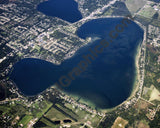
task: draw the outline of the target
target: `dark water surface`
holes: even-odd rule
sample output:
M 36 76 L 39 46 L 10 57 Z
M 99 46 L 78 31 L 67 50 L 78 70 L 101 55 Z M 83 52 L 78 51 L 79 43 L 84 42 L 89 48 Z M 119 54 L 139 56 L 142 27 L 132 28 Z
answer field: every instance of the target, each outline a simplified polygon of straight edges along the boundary
M 78 9 L 78 4 L 73 0 L 49 0 L 47 1 L 46 1 L 42 3 L 39 4 L 37 8 L 37 10 L 45 14 L 46 15 L 60 18 L 67 21 L 72 23 L 77 21 L 83 18 L 82 17 L 82 16 L 79 10 Z
M 99 108 L 110 108 L 115 106 L 121 103 L 128 98 L 132 90 L 136 72 L 135 67 L 135 54 L 137 50 L 138 45 L 142 42 L 143 38 L 143 31 L 136 23 L 132 22 L 127 26 L 129 27 L 125 27 L 123 32 L 119 34 L 117 38 L 113 40 L 108 47 L 104 49 L 104 52 L 100 54 L 96 58 L 87 68 L 82 74 L 74 79 L 69 87 L 64 88 L 65 91 L 71 94 L 75 94 L 87 99 L 91 102 L 95 104 Z M 97 40 L 84 47 L 80 48 L 72 58 L 65 60 L 62 64 L 58 66 L 48 62 L 42 60 L 29 58 L 30 59 L 24 59 L 20 61 L 14 65 L 14 69 L 10 77 L 17 85 L 22 92 L 27 95 L 34 95 L 40 93 L 48 87 L 54 84 L 63 75 L 67 75 L 80 61 L 85 59 L 81 56 L 91 54 L 89 48 L 94 49 L 100 42 L 100 40 Z M 100 39 L 104 39 L 109 40 L 111 39 L 108 35 L 110 31 L 115 29 L 115 26 L 121 22 L 123 18 L 107 18 L 101 19 L 92 20 L 88 22 L 81 26 L 77 32 L 77 35 L 82 38 L 91 37 L 97 37 Z

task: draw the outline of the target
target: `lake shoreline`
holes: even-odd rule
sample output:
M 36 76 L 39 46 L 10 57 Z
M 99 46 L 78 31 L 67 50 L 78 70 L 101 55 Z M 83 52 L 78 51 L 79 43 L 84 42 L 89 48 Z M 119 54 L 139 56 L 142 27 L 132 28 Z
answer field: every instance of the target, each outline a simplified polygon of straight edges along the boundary
M 102 108 L 113 109 L 110 107 L 116 107 L 118 103 L 116 105 L 116 101 L 119 99 L 109 99 L 112 97 L 108 97 L 114 95 L 114 93 L 110 92 L 106 93 L 106 91 L 104 94 L 100 93 L 93 93 L 92 91 L 96 91 L 93 89 L 90 94 L 88 94 L 85 96 L 84 97 L 85 97 L 88 95 L 91 97 L 89 98 L 81 98 L 80 102 L 81 101 L 83 103 L 88 103 L 88 106 L 90 106 L 94 108 L 96 108 L 95 105 L 96 107 L 96 103 L 100 103 L 102 107 Z M 37 93 L 35 96 L 33 93 L 33 92 L 28 95 L 29 97 L 36 96 L 42 93 L 47 89 L 54 85 L 55 81 L 57 78 L 53 78 L 55 79 L 52 79 L 52 84 L 49 85 L 52 85 L 47 87 L 47 83 L 46 85 L 42 84 L 44 85 L 39 84 L 44 88 L 45 85 L 45 87 L 46 89 L 38 94 L 37 92 L 39 91 L 34 91 Z M 44 63 L 43 61 L 44 65 L 41 68 L 37 69 L 36 67 L 35 71 L 39 70 L 37 71 L 43 72 L 44 67 L 47 67 L 45 72 L 46 74 L 47 72 L 49 67 L 51 67 L 52 66 L 47 66 L 46 62 Z M 47 75 L 48 76 L 43 76 L 44 77 L 49 78 L 54 75 L 53 73 L 56 72 L 56 71 L 60 72 L 58 70 L 54 70 L 54 69 L 58 69 L 54 67 L 50 69 L 53 69 L 52 73 Z M 137 46 L 133 49 L 135 50 L 131 53 L 134 54 L 137 50 L 136 51 L 138 44 L 138 42 L 136 37 L 132 42 L 133 45 L 135 40 L 137 42 L 135 45 Z M 132 86 L 132 80 L 131 82 L 125 84 L 124 82 L 123 86 L 124 85 L 124 88 L 126 84 L 129 84 L 130 86 L 130 88 L 126 94 L 131 93 L 130 89 L 135 87 Z M 68 71 L 71 71 L 73 67 L 78 63 L 80 58 L 76 58 L 76 59 L 73 64 L 72 62 L 71 70 Z M 122 91 L 117 91 L 120 89 L 115 90 L 115 89 L 117 86 L 115 86 L 115 88 L 113 86 L 112 90 L 118 92 L 117 95 L 121 95 Z M 25 67 L 29 67 L 24 63 L 28 62 L 26 60 L 22 62 L 22 68 L 20 69 L 23 69 Z M 28 63 L 31 65 L 34 65 L 30 67 L 34 67 L 35 62 L 38 63 L 39 63 L 39 60 L 33 61 Z M 110 86 L 114 85 L 121 85 L 123 84 L 118 84 L 116 83 L 112 84 L 108 83 L 109 81 L 107 81 L 107 83 L 109 86 L 104 86 L 108 88 Z M 84 48 L 83 50 L 81 50 L 82 53 L 80 54 L 84 55 L 88 55 L 89 50 L 88 52 L 87 50 L 87 54 Z M 24 87 L 28 88 L 26 84 L 25 84 L 23 80 L 19 85 L 23 85 Z M 125 100 L 121 99 L 122 103 L 124 101 L 128 98 L 128 95 L 126 95 L 125 97 L 124 95 L 124 99 Z M 96 72 L 93 74 L 97 74 L 97 70 L 100 74 L 98 67 L 95 71 L 95 69 L 92 71 Z M 94 85 L 94 83 L 90 82 L 92 83 L 86 83 L 89 84 L 88 88 L 92 85 Z M 77 87 L 79 85 L 84 85 L 84 84 L 80 82 L 78 84 L 77 82 Z M 96 22 L 97 24 L 99 20 L 106 20 L 107 18 L 105 19 L 98 19 Z M 111 73 L 110 71 L 114 72 L 112 71 L 114 70 L 110 70 L 106 69 L 107 72 Z M 75 92 L 71 91 L 70 90 L 71 94 L 75 94 Z M 132 36 L 136 36 L 136 35 L 131 33 L 130 35 Z M 111 21 L 115 18 L 111 19 L 109 17 L 110 22 L 113 22 Z M 108 23 L 106 24 L 100 24 L 101 26 L 105 25 L 109 24 Z M 125 64 L 126 61 L 128 61 L 128 60 L 124 60 L 123 64 Z M 99 101 L 99 99 L 103 99 L 104 101 L 103 103 L 101 100 Z M 23 75 L 27 78 L 29 77 L 27 75 Z M 37 87 L 31 87 L 36 90 Z M 63 64 L 61 67 L 65 65 L 66 66 L 71 66 Z M 60 74 L 56 76 L 59 78 L 59 75 L 61 75 L 61 73 L 59 73 Z M 118 18 L 115 20 L 119 21 L 120 19 Z M 122 46 L 122 42 L 120 45 L 120 49 Z M 113 77 L 112 78 L 108 77 L 109 80 L 111 80 Z M 101 107 L 97 107 L 100 111 Z M 116 25 L 117 24 L 116 22 L 112 25 Z M 89 104 L 88 100 L 92 101 Z M 126 46 L 130 43 L 129 42 L 125 44 L 127 45 Z M 135 63 L 135 60 L 134 60 L 132 64 Z M 123 87 L 119 86 L 122 90 Z M 110 27 L 108 28 L 112 30 L 112 28 Z M 85 35 L 81 35 L 82 37 L 84 36 L 85 38 Z M 104 68 L 106 68 L 106 65 L 104 65 Z M 30 74 L 32 73 L 30 72 L 26 72 Z M 134 74 L 131 74 L 131 76 L 134 76 Z M 103 81 L 103 79 L 97 79 Z M 65 91 L 67 92 L 67 89 L 69 89 L 68 87 Z M 99 90 L 99 92 L 104 92 L 100 90 Z M 92 102 L 93 99 L 96 102 Z M 92 47 L 94 48 L 95 43 Z M 133 56 L 129 58 L 134 58 Z M 64 73 L 62 72 L 63 74 L 67 74 L 64 72 Z M 82 97 L 84 96 L 82 95 L 79 96 Z M 94 23 L 95 25 L 95 20 L 94 19 Z M 32 70 L 33 74 L 35 73 Z M 119 63 L 117 62 L 117 64 L 121 64 Z M 133 68 L 133 72 L 135 72 L 134 70 Z M 105 107 L 102 105 L 106 105 Z M 45 80 L 44 78 L 43 83 Z M 75 82 L 74 85 L 76 85 L 76 84 Z M 86 45 L 85 45 L 86 47 L 88 46 Z M 102 58 L 98 59 L 101 60 L 101 59 Z M 54 65 L 53 62 L 52 65 Z M 102 68 L 100 67 L 99 67 L 100 69 Z M 18 75 L 22 74 L 19 72 L 20 74 Z M 114 75 L 116 73 L 115 71 Z M 106 74 L 102 75 L 105 76 L 105 75 Z M 117 77 L 118 76 L 114 77 L 117 78 Z M 19 80 L 18 77 L 17 80 Z M 106 83 L 103 84 L 106 85 Z M 91 92 L 89 90 L 87 91 Z M 75 96 L 76 95 L 72 96 L 75 97 Z M 138 30 L 138 25 L 137 28 Z M 86 43 L 89 44 L 91 43 Z M 72 60 L 74 59 L 73 57 Z M 108 61 L 109 63 L 109 58 Z M 19 65 L 18 67 L 20 68 Z M 127 67 L 130 68 L 132 67 Z M 107 73 L 106 76 L 107 78 Z M 134 78 L 136 77 L 131 77 Z M 83 89 L 82 86 L 81 88 Z M 132 91 L 134 90 L 133 88 Z M 73 95 L 68 95 L 71 96 Z M 81 31 L 83 31 L 82 29 Z M 114 52 L 116 52 L 115 50 Z M 101 62 L 103 62 L 102 60 Z M 42 64 L 41 62 L 40 64 Z M 94 64 L 96 64 L 95 62 Z M 120 67 L 119 69 L 121 69 Z M 96 76 L 95 78 L 97 78 Z M 97 83 L 96 85 L 98 85 Z M 27 96 L 26 94 L 25 96 Z M 78 95 L 77 97 L 79 97 Z M 142 33 L 141 34 L 142 36 Z M 128 52 L 128 49 L 127 50 Z M 79 54 L 78 55 L 79 57 Z M 100 95 L 101 94 L 103 95 Z M 97 99 L 94 99 L 95 98 Z M 105 102 L 106 101 L 108 102 Z M 115 102 L 115 105 L 114 103 Z
M 138 90 L 139 86 L 139 81 L 140 77 L 139 72 L 139 64 L 138 64 L 140 57 L 140 53 L 141 49 L 140 45 L 141 45 L 140 43 L 137 47 L 137 48 L 136 52 L 134 56 L 136 57 L 134 57 L 135 59 L 135 67 L 136 65 L 135 69 L 136 69 L 135 73 L 135 77 L 132 88 L 131 92 L 128 98 L 120 104 L 114 107 L 110 108 L 103 109 L 99 108 L 97 108 L 98 110 L 104 113 L 106 113 L 112 111 L 116 109 L 127 102 L 128 102 L 128 100 L 132 98 L 133 96 L 134 98 L 134 96 Z M 74 94 L 68 94 L 67 92 L 60 90 L 61 91 L 65 94 L 75 99 L 75 100 L 79 98 L 80 98 L 80 103 L 83 103 L 89 106 L 94 109 L 96 106 L 96 105 L 91 102 L 87 99 L 83 98 L 78 95 Z
M 145 40 L 145 36 L 146 30 L 142 28 L 144 27 L 138 22 L 136 22 L 137 24 L 141 26 L 141 27 L 144 31 L 144 36 L 141 44 L 138 45 L 137 50 L 135 54 L 135 64 L 136 68 L 135 66 L 136 70 L 135 75 L 135 79 L 133 83 L 133 88 L 132 88 L 130 96 L 123 102 L 120 104 L 112 108 L 105 109 L 101 109 L 101 111 L 105 113 L 110 112 L 115 110 L 126 103 L 131 99 L 135 97 L 136 93 L 139 89 L 140 83 L 140 76 L 139 65 L 140 67 L 139 63 L 141 52 L 142 47 Z

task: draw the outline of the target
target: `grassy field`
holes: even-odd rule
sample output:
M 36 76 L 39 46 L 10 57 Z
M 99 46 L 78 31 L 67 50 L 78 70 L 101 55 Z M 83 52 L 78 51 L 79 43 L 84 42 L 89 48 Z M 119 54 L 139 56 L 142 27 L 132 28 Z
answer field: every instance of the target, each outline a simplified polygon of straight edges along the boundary
M 78 120 L 79 116 L 78 118 L 78 115 L 75 114 L 77 113 L 75 113 L 70 109 L 66 107 L 59 105 L 61 104 L 56 104 L 57 107 L 72 117 L 77 120 Z
M 18 124 L 18 125 L 23 124 L 23 127 L 27 127 L 27 125 L 29 122 L 33 117 L 34 116 L 26 115 L 22 118 L 22 119 Z
M 36 117 L 39 118 L 52 106 L 52 103 L 48 101 L 44 101 L 40 104 L 43 104 L 44 107 L 41 107 L 39 111 L 37 112 L 36 113 Z M 38 106 L 36 105 L 35 105 L 36 107 Z
M 138 14 L 148 18 L 152 18 L 153 16 L 156 12 L 152 7 L 146 7 L 142 9 Z
M 154 86 L 152 92 L 153 93 L 151 93 L 149 101 L 153 101 L 156 100 L 160 101 L 160 93 Z
M 45 118 L 41 118 L 41 120 L 39 120 L 48 126 L 45 128 L 49 127 L 47 128 L 59 128 L 60 126 L 59 125 L 55 125 L 46 119 Z
M 68 117 L 67 117 L 59 111 L 56 109 L 52 107 L 47 113 L 45 116 L 49 119 L 53 121 L 57 120 L 61 120 L 68 119 Z
M 143 93 L 142 97 L 147 100 L 151 99 L 150 98 L 151 92 L 152 94 L 152 89 L 150 88 L 144 87 L 143 89 Z

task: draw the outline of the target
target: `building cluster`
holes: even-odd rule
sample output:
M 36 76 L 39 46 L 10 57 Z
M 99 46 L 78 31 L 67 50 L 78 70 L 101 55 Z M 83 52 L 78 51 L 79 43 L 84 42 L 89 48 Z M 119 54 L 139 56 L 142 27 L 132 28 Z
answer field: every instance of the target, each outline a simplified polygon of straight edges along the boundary
M 80 47 L 84 42 L 85 41 L 81 39 L 73 34 L 76 30 L 77 28 L 73 26 L 71 26 L 69 22 L 67 22 L 55 17 L 55 18 L 47 16 L 37 11 L 36 7 L 42 0 L 33 1 L 31 0 L 27 1 L 23 0 L 23 1 L 12 2 L 8 4 L 4 4 L 0 5 L 0 10 L 1 8 L 2 12 L 0 16 L 0 37 L 4 42 L 4 44 L 12 49 L 13 49 L 13 53 L 24 57 L 31 57 L 38 58 L 50 61 L 54 63 L 59 63 L 61 62 L 58 62 L 63 60 L 65 54 L 70 55 L 69 53 L 74 51 L 76 50 L 72 47 Z M 3 58 L 0 58 L 1 62 L 3 61 Z
M 154 27 L 156 26 L 149 25 L 148 28 L 148 42 L 155 47 L 160 47 L 160 28 L 158 27 Z
M 8 60 L 16 55 L 26 57 L 31 57 L 40 58 L 55 63 L 59 63 L 64 59 L 71 57 L 75 52 L 80 47 L 86 43 L 83 39 L 81 39 L 75 35 L 77 28 L 74 23 L 72 26 L 71 24 L 58 18 L 49 17 L 44 15 L 36 10 L 36 5 L 45 0 L 19 0 L 21 1 L 11 2 L 8 4 L 0 4 L 0 37 L 1 45 L 6 44 L 6 49 L 9 48 L 13 50 L 0 56 L 0 64 L 1 64 Z M 147 42 L 156 47 L 160 47 L 160 28 L 152 25 L 148 25 L 148 31 L 144 28 L 145 32 L 144 37 L 145 37 L 141 46 L 138 64 L 138 74 L 139 79 L 137 92 L 134 96 L 119 107 L 119 110 L 126 109 L 130 108 L 137 102 L 141 95 L 143 87 L 144 76 L 145 58 L 145 53 L 146 47 L 145 49 L 146 38 L 147 36 Z M 92 114 L 104 117 L 106 113 L 102 113 L 88 106 L 77 101 L 69 96 L 68 96 L 63 93 L 59 93 L 58 96 L 66 102 L 71 104 L 73 107 L 77 107 L 86 111 Z M 6 98 L 4 101 L 0 102 L 2 104 L 10 103 L 14 104 L 14 100 L 18 101 L 27 106 L 27 107 L 31 107 L 35 103 L 41 102 L 43 100 L 43 96 L 39 95 L 36 100 L 32 101 L 28 101 L 28 99 L 24 97 L 18 92 L 18 88 L 14 88 L 14 86 L 8 90 L 13 94 L 17 94 L 18 99 L 10 99 Z M 91 13 L 90 15 L 90 10 L 85 10 L 80 6 L 84 5 L 85 1 L 81 0 L 79 9 L 83 12 L 84 16 L 89 15 L 88 19 L 94 16 L 97 12 L 102 11 L 100 7 L 96 13 Z M 152 2 L 150 3 L 148 2 L 140 12 L 142 15 L 145 10 L 151 7 L 155 12 L 160 12 L 160 5 L 158 4 L 151 6 Z M 12 67 L 14 62 L 6 66 L 4 71 L 0 73 L 2 77 L 9 73 L 9 71 Z M 149 118 L 152 120 L 154 117 L 157 110 L 148 109 L 149 114 L 150 112 Z M 33 126 L 37 120 L 37 118 L 34 119 L 29 122 L 29 127 Z M 8 115 L 4 115 L 1 120 L 10 120 L 10 117 Z M 115 0 L 109 3 L 112 4 L 119 0 Z M 158 58 L 158 63 L 160 63 L 160 55 Z M 10 85 L 14 84 L 11 81 Z M 109 6 L 107 4 L 106 8 Z M 86 23 L 86 19 L 84 18 L 84 19 Z

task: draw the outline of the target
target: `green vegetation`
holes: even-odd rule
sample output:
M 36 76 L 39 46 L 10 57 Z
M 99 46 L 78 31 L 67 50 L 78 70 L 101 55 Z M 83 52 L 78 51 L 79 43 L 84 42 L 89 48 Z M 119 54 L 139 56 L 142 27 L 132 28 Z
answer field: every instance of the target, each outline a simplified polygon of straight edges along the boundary
M 75 120 L 78 120 L 78 115 L 68 108 L 67 108 L 64 106 L 59 104 L 55 104 L 57 105 L 55 106 L 61 110 L 66 113 Z
M 157 80 L 158 79 L 160 78 L 160 66 L 157 61 L 158 57 L 160 54 L 158 51 L 160 50 L 156 48 L 151 47 L 153 46 L 148 46 L 146 52 L 146 59 L 145 74 L 144 85 L 149 88 L 151 88 L 149 87 L 153 84 L 159 91 L 160 89 L 160 88 L 159 84 Z
M 139 13 L 139 15 L 141 15 L 148 18 L 152 18 L 156 12 L 152 7 L 146 7 L 148 8 L 143 8 Z
M 46 118 L 43 117 L 32 127 L 37 128 L 43 128 L 41 127 L 45 128 L 43 127 L 48 128 L 58 128 L 61 126 L 59 125 L 54 124 Z
M 20 57 L 24 56 L 23 55 L 23 53 L 20 52 L 16 54 L 19 56 Z
M 10 108 L 3 105 L 0 106 L 0 111 L 4 112 L 1 114 L 3 115 L 9 112 Z
M 7 123 L 9 127 L 14 122 L 18 122 L 16 123 L 15 123 L 15 127 L 17 127 L 21 125 L 21 124 L 25 127 L 27 127 L 28 124 L 31 119 L 39 118 L 43 116 L 46 111 L 47 113 L 47 111 L 52 105 L 52 103 L 48 101 L 44 100 L 45 101 L 37 102 L 34 104 L 29 108 L 28 107 L 24 105 L 22 101 L 12 101 L 7 103 L 9 104 L 1 105 L 0 108 L 0 114 L 1 112 L 0 118 L 5 119 L 3 120 L 7 120 L 8 123 Z M 1 126 L 3 122 L 0 121 L 0 126 Z
M 36 97 L 32 98 L 22 97 L 18 98 L 18 100 L 12 99 L 18 97 L 16 93 L 12 93 L 8 90 L 14 87 L 9 84 L 9 77 L 3 76 L 10 70 L 6 69 L 11 65 L 18 61 L 21 57 L 28 56 L 40 57 L 40 58 L 59 61 L 62 61 L 66 51 L 63 51 L 63 49 L 59 50 L 54 54 L 48 50 L 44 49 L 47 47 L 42 47 L 37 43 L 41 42 L 35 42 L 37 36 L 49 29 L 52 34 L 44 36 L 43 40 L 48 41 L 48 36 L 49 36 L 53 39 L 57 39 L 57 44 L 61 42 L 62 43 L 70 48 L 71 51 L 74 46 L 78 47 L 82 45 L 83 41 L 82 43 L 77 37 L 68 36 L 68 34 L 73 33 L 72 27 L 66 28 L 63 26 L 71 24 L 61 21 L 63 20 L 54 19 L 50 17 L 38 14 L 35 9 L 31 11 L 26 10 L 23 8 L 25 12 L 24 19 L 20 22 L 14 21 L 14 19 L 7 23 L 2 26 L 3 30 L 0 28 L 0 34 L 1 36 L 0 41 L 2 42 L 0 46 L 1 51 L 0 58 L 7 56 L 7 59 L 0 63 L 1 80 L 7 82 L 4 86 L 2 82 L 2 87 L 6 88 L 7 92 L 6 96 L 3 100 L 8 96 L 10 101 L 6 100 L 6 102 L 0 105 L 0 127 L 13 127 L 17 128 L 22 124 L 24 128 L 27 127 L 29 122 L 33 119 L 38 118 L 38 122 L 33 126 L 37 128 L 43 127 L 48 128 L 58 128 L 63 125 L 63 120 L 68 119 L 72 121 L 70 124 L 72 128 L 89 127 L 84 125 L 89 122 L 92 127 L 97 127 L 101 119 L 101 118 L 98 114 L 90 113 L 59 98 L 58 98 L 58 93 L 53 96 L 53 95 L 48 92 L 44 94 L 42 99 Z M 114 121 L 117 117 L 121 117 L 125 120 L 120 121 L 124 126 L 127 121 L 127 127 L 140 127 L 149 128 L 149 126 L 155 128 L 159 128 L 160 126 L 159 119 L 160 121 L 160 111 L 156 113 L 155 119 L 151 121 L 151 118 L 160 101 L 155 98 L 159 93 L 156 93 L 156 95 L 152 95 L 153 90 L 152 85 L 158 90 L 160 91 L 160 65 L 157 61 L 160 54 L 160 48 L 151 46 L 147 43 L 145 67 L 145 75 L 143 92 L 140 98 L 136 104 L 127 108 L 118 108 L 114 111 L 108 112 L 105 121 L 98 127 L 107 128 L 113 126 Z M 150 4 L 144 7 L 146 0 L 125 0 L 122 2 L 118 1 L 106 9 L 103 14 L 100 13 L 96 15 L 99 16 L 111 15 L 125 16 L 129 14 L 137 13 L 134 19 L 147 26 L 149 25 L 160 26 L 160 16 L 158 11 L 155 11 L 153 7 L 155 3 Z M 83 15 L 84 17 L 90 14 L 91 12 L 101 8 L 105 5 L 112 0 L 83 0 L 84 4 L 79 4 L 82 10 L 85 14 Z M 36 5 L 40 0 L 34 0 L 26 2 L 15 2 L 16 8 L 15 9 L 18 14 L 18 8 L 23 9 L 19 5 L 23 4 L 23 7 L 33 8 L 33 5 Z M 27 31 L 21 33 L 17 33 L 14 28 L 18 26 L 26 27 Z M 4 44 L 10 42 L 12 47 L 13 47 L 20 52 L 15 55 L 13 49 Z M 151 34 L 150 36 L 151 40 L 158 38 L 158 34 Z M 35 48 L 30 47 L 27 42 L 31 42 L 29 41 L 33 41 L 35 45 Z M 54 31 L 58 27 L 63 31 L 68 32 L 67 34 L 63 33 L 58 30 Z M 26 49 L 20 48 L 17 46 L 29 46 L 28 48 L 24 47 Z M 56 120 L 61 121 L 61 123 L 56 125 Z M 11 13 L 3 13 L 8 17 Z M 12 51 L 13 55 L 8 56 Z M 12 10 L 14 8 L 6 7 Z M 50 48 L 54 48 L 54 45 L 50 47 Z M 76 27 L 79 25 L 75 23 Z M 158 0 L 151 0 L 154 1 L 160 1 Z M 20 13 L 18 17 L 22 14 Z M 160 43 L 160 40 L 157 42 Z M 9 41 L 13 41 L 12 43 Z
M 40 52 L 40 47 L 36 45 L 35 44 L 35 49 L 39 51 L 37 52 Z
M 144 99 L 149 100 L 150 98 L 150 94 L 151 96 L 152 90 L 149 88 L 144 88 L 143 90 L 143 94 L 142 95 Z
M 47 113 L 45 116 L 49 119 L 53 121 L 57 120 L 61 120 L 68 119 L 68 117 L 56 109 L 52 107 Z
M 18 124 L 18 125 L 23 124 L 24 127 L 27 127 L 27 125 L 29 122 L 33 117 L 34 116 L 26 115 L 22 118 L 22 119 Z
M 149 123 L 150 127 L 153 128 L 160 128 L 160 111 L 158 111 L 156 115 L 154 120 Z
M 35 109 L 33 111 L 33 115 L 38 118 L 40 118 L 52 105 L 53 104 L 48 101 L 44 101 L 42 102 L 40 103 L 42 104 L 36 104 L 35 102 Z
M 111 16 L 113 12 L 113 10 L 114 9 L 110 8 L 106 10 L 103 15 L 105 16 L 109 16 L 107 15 Z
M 60 39 L 66 37 L 66 35 L 64 33 L 60 32 L 57 30 L 55 31 L 51 34 L 50 33 L 50 37 L 55 37 L 53 38 Z
M 47 125 L 49 127 L 55 128 L 59 128 L 59 125 L 55 125 L 46 119 L 44 118 L 43 117 L 40 121 Z

